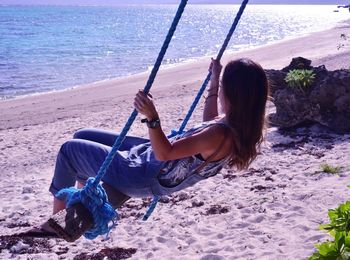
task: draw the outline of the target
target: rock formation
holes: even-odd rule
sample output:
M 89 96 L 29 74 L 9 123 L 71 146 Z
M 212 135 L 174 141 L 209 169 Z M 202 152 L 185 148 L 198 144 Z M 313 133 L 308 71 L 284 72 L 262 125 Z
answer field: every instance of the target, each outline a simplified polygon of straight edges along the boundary
M 328 71 L 324 66 L 314 67 L 311 66 L 311 61 L 301 57 L 293 59 L 290 65 L 280 70 L 266 70 L 269 79 L 271 84 L 271 95 L 276 108 L 276 113 L 270 116 L 270 122 L 273 124 L 283 128 L 297 126 L 304 123 L 311 122 L 318 123 L 327 127 L 336 132 L 345 133 L 350 133 L 350 70 L 343 69 L 332 71 Z M 291 87 L 286 83 L 285 78 L 288 72 L 294 69 L 311 69 L 315 74 L 315 79 L 311 86 L 302 91 L 300 89 Z

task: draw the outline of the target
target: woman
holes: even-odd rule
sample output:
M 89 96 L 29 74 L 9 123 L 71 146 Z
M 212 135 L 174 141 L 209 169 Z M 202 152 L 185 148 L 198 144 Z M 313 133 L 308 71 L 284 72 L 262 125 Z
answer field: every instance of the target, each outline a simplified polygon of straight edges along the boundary
M 269 91 L 268 82 L 264 71 L 260 65 L 248 59 L 240 59 L 229 62 L 224 70 L 220 86 L 221 63 L 213 59 L 209 69 L 212 73 L 203 113 L 203 123 L 178 136 L 168 139 L 161 128 L 159 117 L 151 96 L 139 90 L 134 101 L 134 105 L 138 112 L 146 117 L 144 121 L 148 124 L 149 140 L 135 137 L 127 137 L 115 157 L 111 165 L 102 179 L 106 186 L 112 205 L 119 207 L 130 197 L 145 197 L 168 194 L 193 185 L 199 181 L 217 174 L 225 165 L 240 170 L 247 168 L 257 155 L 257 150 L 262 141 L 265 121 L 265 107 Z M 79 131 L 75 134 L 74 139 L 67 142 L 62 146 L 57 159 L 54 177 L 50 189 L 54 196 L 62 188 L 74 186 L 76 180 L 81 187 L 88 178 L 94 176 L 103 162 L 117 136 L 113 133 L 94 129 L 85 129 Z M 65 203 L 55 196 L 53 206 L 53 214 L 65 209 Z M 221 105 L 221 114 L 218 113 L 218 100 Z

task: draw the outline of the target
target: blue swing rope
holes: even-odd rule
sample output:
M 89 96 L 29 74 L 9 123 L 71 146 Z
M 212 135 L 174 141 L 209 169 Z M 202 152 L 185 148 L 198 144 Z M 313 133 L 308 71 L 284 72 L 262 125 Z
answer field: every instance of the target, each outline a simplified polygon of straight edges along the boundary
M 211 72 L 209 72 L 203 83 L 196 96 L 189 110 L 178 131 L 175 130 L 172 134 L 172 136 L 178 134 L 182 134 L 195 109 L 208 84 L 210 80 L 211 76 Z M 248 5 L 249 0 L 244 0 L 241 5 L 239 10 L 230 29 L 222 46 L 217 55 L 216 59 L 220 61 L 223 55 L 223 54 L 227 47 L 236 28 L 246 7 L 247 3 Z
M 108 202 L 107 194 L 101 185 L 100 182 L 106 172 L 119 148 L 124 140 L 126 135 L 135 119 L 138 113 L 136 109 L 134 109 L 123 129 L 106 158 L 98 172 L 95 178 L 89 178 L 84 188 L 82 189 L 77 189 L 73 187 L 60 190 L 56 195 L 57 198 L 66 200 L 68 207 L 80 202 L 91 212 L 94 220 L 94 224 L 91 230 L 87 231 L 84 236 L 89 239 L 94 239 L 99 235 L 108 234 L 112 228 L 116 226 L 117 213 Z M 143 92 L 148 93 L 153 83 L 174 33 L 179 22 L 188 0 L 181 0 L 177 11 L 157 59 L 146 84 Z M 109 226 L 109 222 L 113 222 L 111 226 Z
M 128 132 L 138 113 L 136 109 L 134 109 L 121 133 L 113 145 L 112 149 L 109 153 L 97 174 L 96 178 L 89 178 L 86 185 L 83 189 L 78 190 L 73 187 L 59 191 L 56 197 L 60 199 L 66 199 L 68 207 L 76 203 L 80 202 L 92 213 L 94 221 L 94 225 L 92 229 L 86 232 L 84 236 L 89 239 L 94 239 L 99 235 L 108 234 L 116 225 L 117 213 L 108 202 L 107 194 L 100 184 L 102 178 L 106 172 L 119 148 L 124 140 Z M 181 2 L 160 52 L 144 89 L 144 93 L 148 93 L 153 83 L 165 54 L 185 7 L 187 3 L 187 0 L 181 0 Z M 249 0 L 244 0 L 242 3 L 229 32 L 218 54 L 216 59 L 220 60 L 233 34 Z M 183 122 L 177 133 L 182 133 L 186 126 L 205 89 L 209 82 L 212 73 L 209 72 L 200 89 Z M 155 208 L 160 197 L 159 196 L 155 196 L 149 208 L 143 218 L 143 220 L 147 220 Z M 112 221 L 112 226 L 107 224 Z
M 179 129 L 180 130 L 172 130 L 172 133 L 167 137 L 172 137 L 178 135 L 178 134 L 182 134 L 195 109 L 198 104 L 200 99 L 204 92 L 210 80 L 211 76 L 211 72 L 209 72 L 197 94 L 188 112 Z M 243 0 L 243 1 L 230 29 L 218 54 L 216 58 L 217 60 L 221 60 L 222 56 L 228 45 L 237 26 L 245 9 L 247 4 L 248 4 L 249 0 Z M 148 209 L 143 218 L 145 222 L 150 216 L 153 212 L 160 198 L 159 196 L 154 196 L 154 197 Z

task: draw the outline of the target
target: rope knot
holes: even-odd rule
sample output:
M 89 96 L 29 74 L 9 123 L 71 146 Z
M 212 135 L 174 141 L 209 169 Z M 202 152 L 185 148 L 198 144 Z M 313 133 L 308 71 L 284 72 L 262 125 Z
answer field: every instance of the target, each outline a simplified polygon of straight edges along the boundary
M 77 189 L 74 187 L 72 187 L 60 190 L 56 195 L 57 198 L 65 200 L 68 207 L 80 202 L 89 210 L 92 215 L 94 220 L 94 224 L 92 228 L 85 233 L 84 236 L 89 239 L 93 239 L 100 235 L 106 234 L 108 238 L 109 232 L 117 225 L 116 221 L 118 217 L 117 213 L 109 203 L 107 195 L 101 184 L 94 184 L 95 178 L 88 178 L 86 186 L 82 189 Z M 112 223 L 109 225 L 110 221 Z

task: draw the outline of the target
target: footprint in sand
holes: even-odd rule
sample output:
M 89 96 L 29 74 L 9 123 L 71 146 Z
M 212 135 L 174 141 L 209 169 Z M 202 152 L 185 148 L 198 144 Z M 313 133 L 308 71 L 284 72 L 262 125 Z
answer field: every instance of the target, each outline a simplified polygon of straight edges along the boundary
M 247 218 L 247 222 L 248 221 L 252 223 L 261 223 L 264 219 L 265 218 L 264 215 L 259 215 L 257 216 L 253 216 L 249 218 Z
M 201 259 L 200 257 L 200 260 L 221 260 L 225 259 L 221 256 L 213 254 L 209 254 L 205 256 L 204 255 Z

